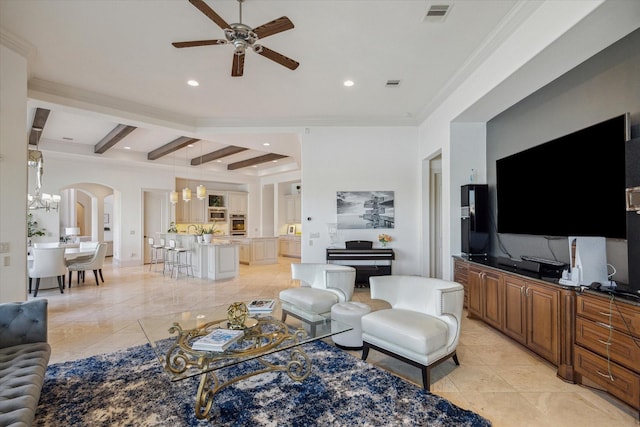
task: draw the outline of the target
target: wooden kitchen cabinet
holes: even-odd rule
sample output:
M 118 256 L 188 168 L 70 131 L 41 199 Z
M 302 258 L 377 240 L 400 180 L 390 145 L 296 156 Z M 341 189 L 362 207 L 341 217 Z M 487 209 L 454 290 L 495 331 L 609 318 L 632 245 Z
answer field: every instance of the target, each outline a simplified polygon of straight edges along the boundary
M 560 314 L 560 289 L 537 280 L 524 278 L 493 268 L 472 264 L 468 270 L 468 312 L 470 317 L 478 318 L 520 343 L 557 366 L 561 363 L 561 343 L 570 342 L 565 347 L 570 348 L 572 333 L 561 335 Z M 562 368 L 571 375 L 571 369 Z M 565 355 L 565 359 L 572 359 L 570 355 Z
M 248 193 L 244 192 L 235 192 L 229 191 L 227 192 L 228 208 L 228 213 L 236 215 L 247 215 L 248 209 Z
M 462 285 L 464 289 L 464 300 L 463 307 L 468 309 L 468 287 L 469 267 L 468 263 L 464 262 L 460 260 L 456 259 L 454 262 L 454 280 Z
M 559 294 L 557 290 L 550 289 L 542 285 L 527 281 L 526 297 L 527 331 L 527 341 L 526 345 L 532 350 L 557 366 L 559 359 L 558 347 L 559 349 L 559 323 L 558 319 L 559 313 Z
M 613 296 L 582 293 L 577 296 L 576 310 L 574 363 L 577 383 L 582 383 L 587 378 L 601 387 L 610 394 L 640 411 L 640 343 L 640 309 L 638 305 Z
M 279 239 L 279 255 L 283 257 L 301 258 L 301 238 L 298 236 L 281 236 Z
M 507 274 L 504 280 L 504 320 L 502 332 L 514 339 L 522 344 L 526 344 L 527 337 L 526 334 L 526 307 L 525 303 L 526 295 L 526 281 Z
M 192 223 L 197 224 L 208 222 L 207 215 L 207 209 L 208 199 L 206 198 L 202 200 L 198 199 L 196 191 L 199 184 L 199 182 L 189 181 L 182 179 L 176 179 L 176 190 L 178 193 L 178 201 L 175 208 L 176 210 L 176 223 L 181 224 L 188 224 Z M 190 188 L 192 193 L 191 201 L 185 202 L 182 198 L 182 191 L 185 187 Z

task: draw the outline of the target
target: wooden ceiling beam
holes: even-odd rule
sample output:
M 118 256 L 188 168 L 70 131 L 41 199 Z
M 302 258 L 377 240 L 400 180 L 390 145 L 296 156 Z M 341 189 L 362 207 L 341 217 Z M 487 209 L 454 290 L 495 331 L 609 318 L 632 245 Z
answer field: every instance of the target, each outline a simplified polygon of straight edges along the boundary
M 227 147 L 205 154 L 206 155 L 196 157 L 191 160 L 191 165 L 196 166 L 222 158 L 235 154 L 248 150 L 247 148 L 234 146 L 227 146 Z
M 234 170 L 255 165 L 268 162 L 275 160 L 282 159 L 288 156 L 273 153 L 269 153 L 264 155 L 249 159 L 233 163 L 228 165 L 227 170 Z
M 100 141 L 94 146 L 94 153 L 100 154 L 104 153 L 111 148 L 121 140 L 131 133 L 137 127 L 119 124 Z
M 199 139 L 186 137 L 180 137 L 176 139 L 150 152 L 149 152 L 147 156 L 148 160 L 156 160 L 164 156 L 172 153 L 191 144 L 193 144 L 199 141 Z
M 43 131 L 50 112 L 49 109 L 40 108 L 36 108 L 36 110 L 33 121 L 31 129 L 29 136 L 29 145 L 38 145 L 41 136 Z

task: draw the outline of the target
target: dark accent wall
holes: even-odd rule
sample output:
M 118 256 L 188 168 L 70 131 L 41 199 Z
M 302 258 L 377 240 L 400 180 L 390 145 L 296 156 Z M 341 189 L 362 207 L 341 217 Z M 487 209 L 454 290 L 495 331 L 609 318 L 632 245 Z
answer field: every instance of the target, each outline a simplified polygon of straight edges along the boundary
M 640 136 L 640 30 L 636 30 L 557 79 L 487 122 L 487 182 L 489 186 L 490 209 L 492 213 L 491 254 L 497 256 L 511 256 L 516 258 L 522 255 L 533 255 L 551 259 L 555 257 L 563 261 L 569 261 L 567 238 L 549 239 L 542 237 L 502 234 L 498 237 L 495 231 L 496 205 L 496 160 L 602 121 L 626 112 L 631 113 L 631 138 Z M 608 261 L 619 271 L 613 279 L 624 282 L 628 281 L 627 240 L 608 239 L 607 244 Z M 578 156 L 566 159 L 567 165 L 580 160 Z M 567 183 L 557 183 L 569 190 Z M 574 202 L 568 195 L 567 204 Z M 602 165 L 605 174 L 607 165 Z

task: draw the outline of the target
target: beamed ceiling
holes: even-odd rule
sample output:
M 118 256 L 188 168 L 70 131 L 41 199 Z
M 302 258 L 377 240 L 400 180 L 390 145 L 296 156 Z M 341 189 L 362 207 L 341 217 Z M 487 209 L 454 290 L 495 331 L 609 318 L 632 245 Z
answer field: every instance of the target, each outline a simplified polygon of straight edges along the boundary
M 101 161 L 105 159 L 144 167 L 186 165 L 203 173 L 260 176 L 299 170 L 301 147 L 306 135 L 323 126 L 418 126 L 495 53 L 511 47 L 514 55 L 548 45 L 595 9 L 604 9 L 620 28 L 637 13 L 636 2 L 594 2 L 499 0 L 244 0 L 241 23 L 255 29 L 261 36 L 256 42 L 267 50 L 246 48 L 240 76 L 233 77 L 234 45 L 216 43 L 183 48 L 181 42 L 226 39 L 221 26 L 240 22 L 237 0 L 98 0 L 15 1 L 0 0 L 0 42 L 28 59 L 28 91 L 26 139 L 42 151 Z M 554 17 L 544 20 L 546 45 L 535 44 L 543 35 L 537 31 L 526 38 L 526 30 L 537 29 L 538 17 Z M 584 43 L 593 44 L 616 31 L 605 24 L 598 38 Z M 574 48 L 553 61 L 558 62 L 580 51 Z M 514 35 L 527 46 L 510 46 Z M 200 83 L 196 88 L 186 84 L 192 79 Z M 355 82 L 351 87 L 342 86 L 345 79 Z M 531 73 L 530 81 L 541 75 Z M 210 8 L 215 14 L 202 13 Z M 618 13 L 626 7 L 630 13 Z

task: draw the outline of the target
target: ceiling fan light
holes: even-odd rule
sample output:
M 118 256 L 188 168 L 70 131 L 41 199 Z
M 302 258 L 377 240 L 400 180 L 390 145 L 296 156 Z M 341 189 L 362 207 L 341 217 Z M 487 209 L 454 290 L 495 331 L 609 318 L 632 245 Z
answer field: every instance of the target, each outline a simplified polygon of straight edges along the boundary
M 170 203 L 174 205 L 177 204 L 178 200 L 178 192 L 176 191 L 171 191 L 170 194 Z
M 205 186 L 201 184 L 197 186 L 197 190 L 196 194 L 198 199 L 201 200 L 205 199 L 207 190 Z

